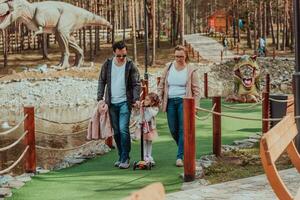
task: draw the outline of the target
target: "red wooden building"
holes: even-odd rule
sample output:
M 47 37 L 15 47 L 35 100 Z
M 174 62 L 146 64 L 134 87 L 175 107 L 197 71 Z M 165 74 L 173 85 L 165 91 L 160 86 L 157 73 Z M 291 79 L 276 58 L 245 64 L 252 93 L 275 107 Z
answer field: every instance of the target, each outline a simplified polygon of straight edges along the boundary
M 226 30 L 226 18 L 228 21 L 228 25 L 229 27 L 232 23 L 231 22 L 232 17 L 228 15 L 226 11 L 224 10 L 219 10 L 217 11 L 216 11 L 211 15 L 208 18 L 208 30 L 213 30 L 217 32 L 225 32 Z

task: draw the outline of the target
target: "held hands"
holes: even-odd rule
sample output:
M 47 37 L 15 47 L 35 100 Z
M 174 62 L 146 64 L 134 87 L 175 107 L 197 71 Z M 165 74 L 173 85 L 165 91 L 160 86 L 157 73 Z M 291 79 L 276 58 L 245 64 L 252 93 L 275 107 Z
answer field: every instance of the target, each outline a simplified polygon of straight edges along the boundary
M 142 102 L 138 101 L 136 101 L 133 105 L 134 108 L 140 108 L 142 104 Z

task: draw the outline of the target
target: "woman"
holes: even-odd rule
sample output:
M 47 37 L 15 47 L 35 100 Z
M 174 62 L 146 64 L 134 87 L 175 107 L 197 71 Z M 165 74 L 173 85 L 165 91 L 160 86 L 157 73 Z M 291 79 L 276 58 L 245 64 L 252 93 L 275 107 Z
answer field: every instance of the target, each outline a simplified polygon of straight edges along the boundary
M 200 97 L 200 92 L 198 76 L 197 72 L 195 68 L 188 64 L 189 59 L 187 50 L 182 46 L 177 46 L 175 49 L 175 61 L 168 64 L 162 75 L 160 84 L 158 88 L 158 94 L 162 103 L 162 110 L 167 113 L 168 125 L 173 138 L 176 142 L 178 147 L 177 154 L 176 166 L 181 167 L 183 166 L 183 113 L 183 97 L 194 97 L 197 105 Z

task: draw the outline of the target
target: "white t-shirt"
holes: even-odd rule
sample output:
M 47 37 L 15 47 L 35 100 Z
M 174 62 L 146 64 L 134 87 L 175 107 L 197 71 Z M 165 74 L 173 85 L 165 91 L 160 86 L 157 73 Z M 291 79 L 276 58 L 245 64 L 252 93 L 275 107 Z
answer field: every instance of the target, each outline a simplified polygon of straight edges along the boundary
M 126 94 L 125 77 L 125 71 L 126 61 L 122 66 L 118 66 L 115 64 L 115 60 L 114 58 L 112 62 L 111 77 L 111 103 L 113 103 L 114 104 L 123 102 L 127 100 Z
M 187 73 L 187 67 L 179 71 L 175 69 L 174 63 L 173 63 L 170 69 L 167 80 L 168 82 L 169 89 L 168 92 L 168 98 L 184 97 L 186 94 Z

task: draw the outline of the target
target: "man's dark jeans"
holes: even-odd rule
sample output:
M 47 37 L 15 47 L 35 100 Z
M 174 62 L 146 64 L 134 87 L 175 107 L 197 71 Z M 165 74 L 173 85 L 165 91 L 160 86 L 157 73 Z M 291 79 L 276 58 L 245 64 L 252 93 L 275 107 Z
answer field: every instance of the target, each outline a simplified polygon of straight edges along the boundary
M 168 125 L 171 133 L 178 146 L 177 159 L 183 159 L 183 152 L 184 148 L 183 137 L 183 99 L 181 98 L 172 98 L 168 99 L 167 109 L 167 113 Z
M 111 104 L 109 108 L 109 112 L 113 129 L 114 131 L 114 139 L 116 143 L 118 150 L 119 157 L 119 161 L 123 163 L 128 159 L 129 159 L 129 155 L 131 148 L 130 134 L 129 129 L 130 117 L 131 111 L 130 113 L 129 107 L 127 101 L 115 104 Z

